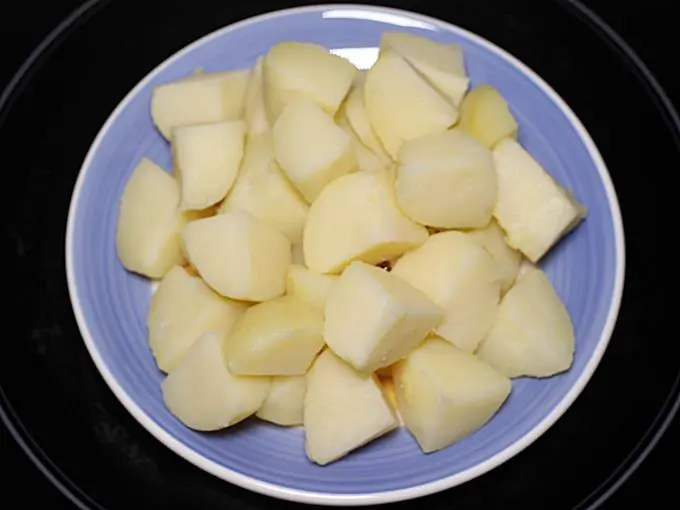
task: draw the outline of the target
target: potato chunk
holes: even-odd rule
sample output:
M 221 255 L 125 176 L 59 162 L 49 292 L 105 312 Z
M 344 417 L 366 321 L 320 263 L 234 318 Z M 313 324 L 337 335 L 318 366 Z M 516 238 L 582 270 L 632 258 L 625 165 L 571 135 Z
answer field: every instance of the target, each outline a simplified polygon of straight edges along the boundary
M 522 257 L 521 253 L 510 247 L 505 240 L 504 234 L 494 219 L 485 228 L 471 231 L 467 234 L 480 244 L 483 248 L 487 250 L 494 260 L 498 269 L 501 286 L 501 294 L 506 293 L 512 286 L 518 273 Z
M 492 148 L 502 139 L 507 137 L 516 138 L 518 126 L 505 100 L 496 89 L 488 85 L 479 85 L 470 91 L 463 100 L 460 107 L 460 122 L 459 127 L 473 138 L 488 148 Z
M 244 106 L 244 119 L 248 126 L 248 136 L 255 136 L 259 135 L 271 129 L 266 115 L 266 110 L 264 102 L 263 83 L 263 57 L 259 57 L 252 70 L 245 95 Z
M 306 390 L 306 376 L 277 376 L 271 378 L 271 386 L 268 394 L 262 406 L 256 414 L 257 418 L 282 426 L 291 426 L 302 425 L 303 421 L 303 415 L 304 401 Z
M 298 298 L 305 302 L 323 314 L 328 296 L 340 276 L 334 275 L 324 275 L 313 272 L 303 265 L 297 264 L 292 264 L 289 268 L 287 279 L 286 290 L 287 294 Z

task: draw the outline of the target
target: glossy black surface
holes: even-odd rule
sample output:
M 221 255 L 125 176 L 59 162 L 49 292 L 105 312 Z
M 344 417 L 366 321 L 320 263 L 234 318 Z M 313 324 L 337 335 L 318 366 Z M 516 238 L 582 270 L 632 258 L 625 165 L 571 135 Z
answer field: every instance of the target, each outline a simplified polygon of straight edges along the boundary
M 6 115 L 0 114 L 0 142 L 5 180 L 3 244 L 10 263 L 5 288 L 10 322 L 0 357 L 0 395 L 13 423 L 23 423 L 19 434 L 42 451 L 56 477 L 93 508 L 201 509 L 266 507 L 273 501 L 230 486 L 194 468 L 161 445 L 128 415 L 100 378 L 81 341 L 66 292 L 63 247 L 65 221 L 71 190 L 84 154 L 105 118 L 129 89 L 161 60 L 205 33 L 243 17 L 292 4 L 258 2 L 236 5 L 221 1 L 199 0 L 176 2 L 112 0 L 63 41 L 36 69 Z M 448 4 L 385 3 L 443 18 L 476 32 L 509 50 L 544 77 L 567 101 L 588 128 L 608 164 L 621 201 L 628 245 L 627 278 L 621 317 L 609 349 L 597 373 L 575 405 L 545 436 L 516 458 L 483 477 L 451 491 L 415 502 L 435 508 L 515 508 L 556 510 L 587 507 L 589 495 L 609 477 L 642 440 L 668 397 L 680 370 L 680 352 L 674 330 L 664 331 L 673 318 L 671 298 L 676 279 L 675 252 L 669 248 L 676 231 L 670 224 L 677 195 L 671 182 L 680 168 L 680 148 L 658 103 L 633 67 L 561 3 L 547 0 L 459 1 Z M 675 100 L 680 101 L 680 78 L 675 76 L 675 20 L 680 10 L 658 0 L 641 3 L 596 1 L 586 2 L 618 30 L 643 57 Z M 1 16 L 0 43 L 4 65 L 0 73 L 3 85 L 34 44 L 79 1 L 61 0 L 42 12 L 30 5 L 18 6 L 18 14 Z M 677 423 L 642 468 L 603 508 L 618 508 L 636 498 L 653 509 L 674 498 L 673 486 L 665 483 L 674 466 L 678 431 Z M 3 498 L 13 493 L 27 503 L 73 508 L 24 458 L 4 429 L 0 438 Z

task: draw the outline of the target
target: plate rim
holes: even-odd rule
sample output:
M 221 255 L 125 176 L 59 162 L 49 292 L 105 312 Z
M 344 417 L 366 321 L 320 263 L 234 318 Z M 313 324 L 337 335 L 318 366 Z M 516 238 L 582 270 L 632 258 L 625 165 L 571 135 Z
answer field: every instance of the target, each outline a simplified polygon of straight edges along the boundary
M 175 52 L 147 73 L 124 97 L 113 110 L 99 130 L 79 170 L 69 206 L 65 247 L 68 291 L 75 318 L 87 349 L 103 379 L 127 411 L 153 436 L 176 454 L 203 470 L 223 480 L 251 491 L 276 498 L 300 503 L 333 506 L 349 506 L 381 504 L 415 499 L 457 486 L 484 474 L 514 457 L 543 435 L 574 403 L 594 374 L 609 344 L 619 315 L 623 294 L 626 261 L 624 228 L 618 197 L 606 164 L 587 130 L 569 106 L 543 78 L 506 50 L 485 38 L 445 20 L 407 10 L 375 5 L 340 3 L 328 3 L 274 10 L 238 21 L 208 33 Z M 407 18 L 436 26 L 450 32 L 454 32 L 496 54 L 515 67 L 534 83 L 562 112 L 578 134 L 597 170 L 605 191 L 614 229 L 615 253 L 615 271 L 613 292 L 605 324 L 593 353 L 576 381 L 555 407 L 536 425 L 516 442 L 482 462 L 463 471 L 434 481 L 410 487 L 385 491 L 358 493 L 331 493 L 296 489 L 260 480 L 223 466 L 195 452 L 155 423 L 119 385 L 99 352 L 81 307 L 74 276 L 73 253 L 75 226 L 82 186 L 93 159 L 112 124 L 133 98 L 158 74 L 186 54 L 218 37 L 252 24 L 297 14 L 318 13 L 327 10 L 348 10 L 358 12 L 375 12 Z

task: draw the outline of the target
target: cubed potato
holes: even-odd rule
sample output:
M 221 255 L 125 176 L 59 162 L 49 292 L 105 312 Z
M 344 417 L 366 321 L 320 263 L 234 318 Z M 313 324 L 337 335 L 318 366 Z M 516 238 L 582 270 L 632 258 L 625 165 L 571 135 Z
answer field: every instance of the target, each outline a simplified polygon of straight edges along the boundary
M 398 422 L 399 426 L 404 426 L 403 420 L 398 410 L 398 405 L 394 383 L 392 376 L 389 376 L 379 376 L 379 380 L 385 399 L 389 404 L 393 411 Z
M 495 317 L 500 297 L 500 279 L 497 267 L 491 255 L 467 234 L 455 231 L 448 231 L 432 235 L 423 245 L 406 254 L 396 262 L 391 272 L 393 276 L 401 278 L 420 290 L 446 311 L 446 316 L 436 329 L 438 334 L 464 351 L 472 353 L 487 334 Z
M 509 246 L 505 240 L 504 234 L 494 219 L 485 228 L 470 231 L 469 235 L 486 249 L 495 261 L 499 274 L 501 286 L 501 294 L 505 294 L 512 286 L 518 273 L 522 257 L 521 253 Z
M 323 331 L 323 314 L 301 300 L 291 296 L 284 296 L 279 298 L 257 304 L 249 308 L 242 317 L 234 326 L 224 345 L 224 350 L 230 371 L 235 374 L 244 375 L 304 375 L 314 359 L 324 346 Z
M 161 278 L 175 265 L 181 264 L 183 260 L 181 249 L 179 232 L 189 219 L 179 211 L 179 188 L 172 176 L 148 159 L 144 157 L 134 170 L 124 189 L 120 203 L 116 237 L 116 248 L 119 259 L 125 268 L 133 272 L 152 278 Z
M 195 75 L 176 81 L 159 85 L 153 90 L 151 102 L 151 112 L 154 122 L 161 133 L 166 139 L 170 139 L 173 128 L 184 126 L 242 119 L 243 114 L 246 90 L 250 77 L 250 68 L 237 70 L 214 73 L 203 73 Z
M 221 351 L 222 335 L 214 333 L 204 333 L 191 347 L 186 356 L 162 383 L 162 391 L 165 404 L 172 413 L 189 428 L 201 431 L 213 431 L 231 426 L 254 414 L 262 405 L 268 393 L 270 384 L 270 378 L 233 376 L 226 367 Z
M 248 136 L 257 136 L 269 130 L 270 126 L 268 121 L 264 102 L 263 83 L 263 57 L 259 57 L 256 62 L 252 70 L 245 95 L 244 108 L 244 118 L 248 126 Z
M 307 203 L 290 183 L 274 159 L 273 144 L 271 132 L 265 132 L 258 135 L 249 136 L 246 143 L 245 152 L 238 177 L 231 190 L 221 205 L 220 213 L 245 211 L 277 228 L 292 243 L 300 245 L 309 207 Z
M 508 377 L 530 376 L 535 377 L 548 377 L 568 370 L 572 366 L 575 347 L 575 339 L 574 330 L 569 313 L 560 299 L 547 276 L 537 267 L 528 267 L 518 276 L 514 285 L 503 298 L 490 331 L 479 347 L 477 354 L 480 358 Z
M 460 120 L 459 127 L 473 138 L 488 148 L 493 148 L 503 137 L 516 138 L 518 126 L 505 100 L 497 90 L 489 85 L 479 85 L 471 90 L 465 97 L 460 106 Z
M 293 100 L 302 97 L 313 101 L 331 116 L 335 115 L 352 83 L 357 70 L 348 60 L 328 52 L 326 48 L 316 44 L 292 41 L 286 41 L 273 46 L 266 55 L 263 64 L 263 79 L 265 104 L 269 121 L 272 126 L 287 104 Z
M 356 172 L 339 178 L 329 184 L 310 207 L 303 235 L 303 245 L 306 265 L 313 271 L 324 274 L 339 273 L 354 259 L 373 264 L 392 259 L 425 242 L 428 236 L 426 228 L 411 221 L 397 206 L 393 188 L 394 176 L 389 172 L 379 173 Z
M 494 216 L 506 234 L 507 242 L 514 248 L 520 251 L 531 261 L 536 263 L 563 237 L 586 217 L 587 212 L 585 206 L 581 204 L 569 193 L 515 140 L 507 138 L 497 144 L 493 152 L 498 181 L 498 196 Z
M 391 159 L 383 159 L 368 148 L 361 141 L 350 125 L 343 113 L 336 118 L 336 122 L 338 126 L 345 130 L 350 137 L 350 142 L 356 161 L 357 171 L 380 172 L 388 170 L 393 167 L 394 163 Z
M 183 267 L 175 266 L 164 276 L 151 300 L 147 322 L 150 346 L 160 370 L 170 373 L 182 360 L 191 346 L 203 333 L 211 331 L 225 336 L 247 308 L 246 304 L 221 297 L 211 290 L 201 279 L 191 275 Z
M 285 292 L 286 278 L 291 259 L 291 244 L 278 230 L 247 212 L 235 211 L 191 222 L 181 231 L 184 248 L 190 262 L 194 265 L 208 285 L 220 294 L 233 299 L 257 302 L 276 298 Z
M 326 275 L 315 273 L 303 265 L 297 264 L 291 264 L 288 273 L 286 289 L 287 294 L 298 298 L 314 308 L 323 314 L 327 298 L 332 289 L 339 277 L 338 275 Z
M 469 86 L 469 79 L 466 74 L 463 51 L 461 46 L 457 44 L 445 44 L 426 37 L 406 32 L 389 31 L 382 34 L 380 45 L 381 52 L 393 51 L 399 54 L 445 97 L 456 107 L 460 104 Z
M 488 422 L 499 410 L 510 394 L 512 385 L 510 380 L 473 356 L 460 350 L 442 339 L 434 337 L 428 339 L 395 366 L 393 373 L 398 406 L 405 425 L 425 453 L 433 452 L 447 447 L 470 435 Z
M 276 376 L 271 378 L 271 386 L 268 394 L 262 406 L 256 414 L 257 418 L 282 426 L 293 426 L 302 425 L 303 421 L 303 413 L 304 401 L 306 390 L 306 377 L 303 375 L 299 376 Z
M 377 378 L 372 375 L 358 373 L 334 355 L 330 350 L 326 349 L 316 360 L 307 375 L 307 389 L 304 402 L 303 421 L 306 439 L 306 452 L 309 459 L 320 465 L 325 465 L 338 459 L 395 429 L 399 424 L 390 406 L 386 401 Z
M 497 191 L 496 175 L 491 152 L 476 141 L 458 129 L 453 129 L 432 134 L 405 142 L 399 151 L 397 166 L 396 195 L 399 206 L 410 218 L 421 224 L 438 228 L 458 229 L 465 228 L 482 228 L 490 222 L 496 201 Z
M 407 282 L 380 268 L 361 262 L 353 262 L 343 273 L 331 291 L 326 301 L 324 335 L 327 345 L 341 358 L 359 371 L 368 373 L 387 366 L 404 357 L 426 337 L 428 333 L 438 326 L 444 317 L 444 311 L 422 292 Z
M 334 120 L 312 101 L 300 98 L 287 104 L 274 125 L 273 132 L 274 153 L 276 159 L 287 176 L 309 203 L 313 202 L 324 187 L 331 181 L 356 169 L 356 162 L 349 135 L 333 121 Z
M 367 115 L 378 137 L 389 154 L 395 159 L 402 144 L 407 141 L 449 128 L 457 121 L 458 115 L 457 109 L 424 80 L 414 68 L 395 52 L 388 51 L 381 54 L 378 60 L 367 73 L 364 89 L 364 99 Z
M 243 155 L 246 127 L 244 120 L 179 127 L 174 129 L 172 136 L 174 171 L 180 186 L 180 208 L 184 210 L 203 210 L 221 201 L 231 188 L 237 176 Z

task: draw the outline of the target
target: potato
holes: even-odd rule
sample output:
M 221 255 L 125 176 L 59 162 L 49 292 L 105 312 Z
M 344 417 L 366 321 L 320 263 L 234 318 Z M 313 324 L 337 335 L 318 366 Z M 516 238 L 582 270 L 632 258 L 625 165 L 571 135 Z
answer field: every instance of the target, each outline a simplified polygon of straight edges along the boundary
M 306 264 L 312 270 L 320 274 L 339 273 L 353 260 L 360 260 L 373 264 L 392 259 L 425 242 L 428 236 L 427 229 L 413 222 L 401 212 L 396 203 L 393 186 L 393 177 L 389 172 L 381 173 L 356 172 L 339 178 L 329 184 L 321 193 L 310 208 L 303 235 L 303 247 Z
M 449 446 L 461 440 L 480 428 L 490 420 L 501 407 L 511 392 L 511 381 L 471 355 L 462 351 L 440 338 L 434 337 L 426 340 L 394 368 L 394 381 L 399 410 L 406 426 L 426 454 Z
M 207 123 L 214 123 L 240 119 L 243 115 L 245 95 L 250 76 L 250 68 L 216 73 L 206 73 L 192 76 L 176 81 L 160 85 L 153 90 L 151 102 L 151 112 L 154 122 L 161 133 L 167 140 L 171 138 L 172 129 L 177 127 Z
M 272 299 L 282 295 L 285 291 L 286 278 L 291 259 L 291 244 L 278 230 L 247 212 L 236 211 L 190 222 L 181 232 L 184 248 L 190 262 L 194 265 L 208 285 L 220 294 L 233 299 L 256 302 Z
M 329 115 L 334 116 L 351 85 L 357 70 L 348 60 L 330 53 L 322 46 L 311 43 L 290 41 L 280 43 L 270 48 L 263 61 L 263 80 L 265 105 L 269 122 L 273 125 L 287 104 L 293 100 L 302 97 L 313 101 Z
M 224 298 L 216 294 L 199 278 L 192 276 L 183 267 L 175 266 L 164 276 L 151 300 L 147 322 L 150 346 L 160 370 L 170 373 L 182 360 L 193 343 L 204 333 L 209 331 L 224 335 L 228 333 L 234 324 L 246 310 L 246 304 Z
M 271 132 L 265 132 L 258 135 L 249 136 L 246 143 L 245 152 L 238 177 L 231 190 L 221 205 L 219 213 L 245 211 L 275 227 L 292 243 L 301 243 L 303 231 L 308 211 L 308 205 L 288 180 L 274 160 L 273 145 Z
M 404 357 L 426 337 L 428 333 L 439 325 L 444 317 L 444 311 L 422 292 L 407 282 L 377 267 L 361 262 L 353 262 L 343 273 L 328 296 L 325 309 L 324 337 L 327 344 L 338 356 L 359 371 L 368 373 L 387 366 Z
M 393 379 L 391 375 L 386 377 L 380 376 L 379 378 L 379 382 L 381 386 L 385 400 L 387 401 L 393 411 L 398 422 L 399 426 L 403 426 L 403 421 L 398 410 L 398 405 L 394 383 Z
M 477 354 L 480 358 L 508 377 L 530 376 L 535 377 L 548 377 L 568 370 L 573 362 L 575 346 L 574 329 L 568 312 L 546 275 L 538 267 L 527 268 L 518 276 L 514 285 L 503 298 L 492 326 L 487 336 L 479 347 Z
M 414 68 L 395 52 L 387 51 L 380 55 L 379 59 L 367 73 L 364 88 L 364 98 L 367 115 L 378 137 L 389 154 L 395 159 L 403 142 L 449 128 L 457 121 L 458 113 L 456 109 L 422 78 Z
M 532 262 L 536 263 L 563 237 L 586 217 L 586 207 L 578 203 L 517 141 L 507 138 L 498 143 L 493 152 L 498 181 L 498 197 L 494 215 L 499 224 L 505 232 L 508 244 L 521 252 Z
M 225 428 L 241 421 L 256 412 L 264 402 L 269 390 L 270 382 L 268 378 L 234 376 L 229 371 L 224 362 L 221 350 L 222 335 L 208 332 L 201 336 L 191 347 L 187 355 L 162 383 L 162 391 L 165 404 L 172 413 L 189 428 L 201 431 L 212 431 Z
M 444 44 L 422 36 L 405 32 L 388 31 L 382 34 L 380 45 L 381 54 L 388 51 L 393 51 L 401 56 L 445 97 L 456 107 L 460 104 L 469 86 L 469 79 L 466 75 L 462 46 L 455 44 Z
M 224 351 L 230 371 L 235 374 L 244 375 L 304 375 L 317 355 L 324 345 L 323 332 L 323 315 L 306 303 L 292 296 L 283 297 L 254 305 L 248 309 L 240 320 L 236 323 L 224 344 Z
M 355 157 L 358 171 L 375 172 L 381 172 L 389 169 L 394 165 L 391 159 L 385 160 L 378 156 L 362 143 L 349 124 L 349 122 L 344 115 L 339 115 L 336 120 L 338 126 L 345 130 L 350 137 L 351 146 Z
M 509 246 L 505 240 L 504 234 L 494 219 L 485 228 L 471 231 L 467 234 L 480 244 L 492 257 L 495 261 L 499 273 L 501 288 L 501 294 L 505 294 L 512 286 L 518 273 L 522 257 L 520 253 Z
M 465 97 L 460 106 L 460 120 L 459 127 L 473 138 L 488 148 L 492 148 L 502 139 L 508 137 L 513 138 L 517 136 L 518 126 L 505 100 L 497 90 L 489 85 L 479 85 L 471 90 Z
M 201 210 L 211 206 L 222 200 L 231 188 L 236 178 L 243 155 L 246 130 L 247 126 L 243 120 L 179 127 L 172 131 L 173 156 L 175 173 L 180 185 L 180 208 L 184 210 Z
M 174 266 L 182 263 L 183 257 L 181 250 L 179 232 L 186 222 L 188 218 L 178 210 L 179 198 L 179 188 L 173 177 L 148 159 L 144 157 L 134 170 L 125 187 L 120 203 L 116 235 L 116 246 L 117 254 L 124 267 L 130 271 L 152 278 L 160 278 Z
M 386 401 L 377 378 L 372 375 L 358 373 L 334 355 L 330 350 L 326 349 L 315 361 L 306 377 L 307 389 L 304 401 L 303 421 L 306 439 L 305 449 L 310 460 L 320 465 L 325 465 L 341 458 L 371 441 L 388 433 L 397 427 L 397 420 L 392 410 Z
M 391 274 L 404 280 L 420 290 L 446 311 L 446 318 L 435 328 L 438 334 L 464 351 L 472 353 L 488 332 L 496 314 L 500 297 L 500 280 L 498 270 L 492 256 L 467 234 L 455 231 L 436 233 L 421 246 L 400 258 L 393 267 Z
M 496 176 L 491 152 L 473 139 L 458 129 L 435 133 L 405 142 L 398 153 L 396 188 L 396 195 L 399 206 L 410 218 L 421 224 L 438 228 L 458 229 L 463 228 L 481 228 L 487 225 L 492 217 L 497 194 Z
M 306 378 L 303 374 L 302 376 L 277 376 L 271 378 L 271 387 L 263 405 L 256 414 L 257 418 L 282 426 L 291 426 L 302 425 L 303 421 L 303 415 L 304 399 L 306 391 Z
M 303 248 L 301 243 L 297 243 L 292 246 L 291 252 L 292 250 L 292 264 L 299 265 L 305 265 Z
M 245 95 L 244 108 L 244 118 L 247 123 L 249 136 L 256 136 L 262 134 L 270 129 L 269 123 L 266 114 L 263 91 L 263 57 L 259 57 L 256 62 L 252 70 Z
M 327 298 L 339 277 L 336 275 L 324 275 L 315 273 L 304 266 L 299 264 L 292 264 L 289 268 L 286 285 L 286 291 L 288 295 L 294 296 L 311 306 L 323 314 Z

